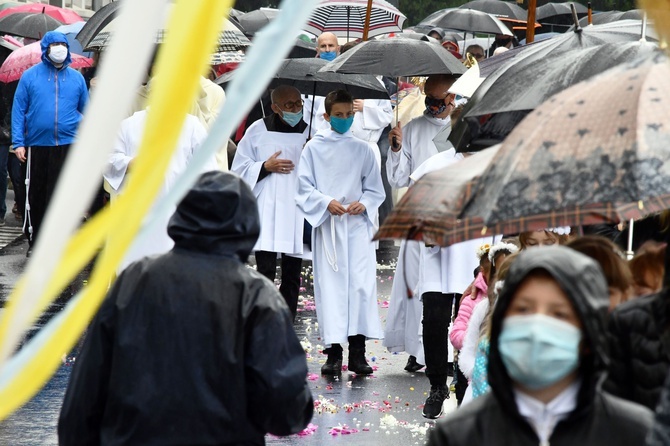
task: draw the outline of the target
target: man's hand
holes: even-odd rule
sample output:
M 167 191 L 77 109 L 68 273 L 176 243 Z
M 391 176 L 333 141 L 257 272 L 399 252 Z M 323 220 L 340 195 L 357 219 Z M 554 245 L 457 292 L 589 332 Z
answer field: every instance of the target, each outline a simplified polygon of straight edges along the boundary
M 265 169 L 269 172 L 276 173 L 288 174 L 294 170 L 295 166 L 291 160 L 284 159 L 280 159 L 277 157 L 281 154 L 281 150 L 273 154 L 264 164 Z
M 397 152 L 401 149 L 402 143 L 402 131 L 401 124 L 402 123 L 398 122 L 397 126 L 392 129 L 389 133 L 389 143 L 392 151 Z M 394 142 L 394 137 L 395 139 L 395 145 Z
M 358 112 L 362 112 L 364 107 L 364 100 L 360 99 L 355 99 L 353 102 L 353 109 L 354 113 Z
M 347 209 L 340 203 L 336 200 L 333 199 L 329 204 L 327 208 L 328 211 L 333 215 L 339 216 L 343 215 L 347 213 Z
M 363 213 L 366 209 L 364 205 L 357 201 L 355 201 L 349 205 L 348 210 L 347 208 L 347 213 L 351 215 L 359 215 Z
M 20 162 L 26 162 L 26 151 L 25 147 L 18 147 L 14 149 L 15 156 L 16 155 Z

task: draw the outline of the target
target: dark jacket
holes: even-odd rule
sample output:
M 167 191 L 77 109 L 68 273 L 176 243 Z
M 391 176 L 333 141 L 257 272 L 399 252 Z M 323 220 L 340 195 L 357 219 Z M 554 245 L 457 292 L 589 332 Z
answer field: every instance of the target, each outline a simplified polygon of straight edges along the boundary
M 607 288 L 600 268 L 590 258 L 564 247 L 545 247 L 526 251 L 514 260 L 494 310 L 492 318 L 488 377 L 492 392 L 480 398 L 441 421 L 430 434 L 428 446 L 445 445 L 454 446 L 539 445 L 539 438 L 526 420 L 520 415 L 515 401 L 512 382 L 503 364 L 498 348 L 498 342 L 503 320 L 515 291 L 531 271 L 539 269 L 547 271 L 560 285 L 571 300 L 583 326 L 583 339 L 585 351 L 580 360 L 580 377 L 582 381 L 576 409 L 556 426 L 548 442 L 553 446 L 589 445 L 626 446 L 643 444 L 647 430 L 651 425 L 652 413 L 644 407 L 614 397 L 600 390 L 598 385 L 607 362 L 606 345 L 603 318 L 609 304 Z
M 622 398 L 642 404 L 653 410 L 658 403 L 670 365 L 670 332 L 668 328 L 670 307 L 668 301 L 667 291 L 657 293 L 630 301 L 618 306 L 610 315 L 608 329 L 610 340 L 611 362 L 610 371 L 605 386 L 606 390 Z
M 179 205 L 169 224 L 168 232 L 175 242 L 175 248 L 168 253 L 132 264 L 120 275 L 93 321 L 71 376 L 61 412 L 58 429 L 60 445 L 263 445 L 265 433 L 286 435 L 300 431 L 309 423 L 313 410 L 313 401 L 306 381 L 307 369 L 305 354 L 292 327 L 292 316 L 280 294 L 271 282 L 244 264 L 259 235 L 259 220 L 253 192 L 237 177 L 223 172 L 210 172 L 203 175 L 196 186 Z M 221 188 L 221 176 L 226 178 L 226 186 Z
M 661 394 L 660 401 L 656 411 L 654 424 L 647 441 L 647 446 L 665 446 L 670 445 L 670 374 L 665 382 L 664 389 Z

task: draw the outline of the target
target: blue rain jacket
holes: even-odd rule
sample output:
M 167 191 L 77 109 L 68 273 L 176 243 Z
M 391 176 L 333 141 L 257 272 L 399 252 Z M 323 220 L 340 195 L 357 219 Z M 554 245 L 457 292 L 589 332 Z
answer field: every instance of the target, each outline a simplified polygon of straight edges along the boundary
M 68 56 L 61 68 L 56 68 L 47 56 L 49 45 L 56 42 L 64 42 L 67 46 L 67 40 L 64 34 L 52 31 L 45 34 L 41 42 L 42 62 L 24 71 L 19 82 L 12 107 L 12 140 L 14 147 L 47 146 L 56 146 L 70 144 L 74 141 L 78 125 L 82 118 L 82 114 L 88 99 L 88 92 L 84 78 L 80 73 L 67 66 L 72 62 L 68 46 Z

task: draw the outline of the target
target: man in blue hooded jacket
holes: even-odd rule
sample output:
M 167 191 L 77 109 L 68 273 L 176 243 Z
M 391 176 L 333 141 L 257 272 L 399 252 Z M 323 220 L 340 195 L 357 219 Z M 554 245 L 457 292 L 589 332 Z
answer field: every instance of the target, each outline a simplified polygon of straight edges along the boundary
M 83 75 L 68 66 L 72 62 L 66 36 L 59 32 L 52 31 L 45 34 L 41 42 L 42 54 L 42 63 L 32 67 L 24 72 L 19 82 L 14 99 L 12 111 L 12 141 L 16 155 L 22 163 L 26 163 L 27 205 L 27 217 L 24 222 L 24 231 L 32 248 L 36 239 L 50 199 L 70 146 L 74 141 L 78 125 L 88 98 L 88 92 Z

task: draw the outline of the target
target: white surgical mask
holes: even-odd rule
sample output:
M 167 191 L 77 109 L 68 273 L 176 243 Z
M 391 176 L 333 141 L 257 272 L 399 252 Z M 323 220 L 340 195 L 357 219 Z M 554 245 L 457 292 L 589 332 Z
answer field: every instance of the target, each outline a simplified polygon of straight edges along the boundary
M 50 47 L 49 52 L 49 56 L 50 60 L 56 64 L 62 64 L 66 59 L 68 54 L 68 50 L 66 46 L 58 45 L 56 46 Z

